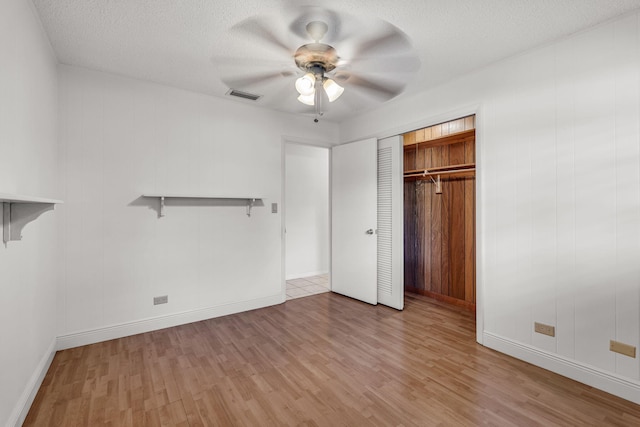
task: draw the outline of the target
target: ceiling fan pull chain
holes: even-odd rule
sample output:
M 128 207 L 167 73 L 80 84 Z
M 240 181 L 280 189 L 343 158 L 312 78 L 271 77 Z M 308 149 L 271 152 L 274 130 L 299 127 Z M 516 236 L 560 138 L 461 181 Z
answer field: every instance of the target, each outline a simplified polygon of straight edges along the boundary
M 316 78 L 315 85 L 315 100 L 314 100 L 316 116 L 314 120 L 315 123 L 318 123 L 319 119 L 323 114 L 322 112 L 322 108 L 321 104 L 322 100 L 321 90 L 322 88 L 323 76 L 320 76 L 320 78 Z

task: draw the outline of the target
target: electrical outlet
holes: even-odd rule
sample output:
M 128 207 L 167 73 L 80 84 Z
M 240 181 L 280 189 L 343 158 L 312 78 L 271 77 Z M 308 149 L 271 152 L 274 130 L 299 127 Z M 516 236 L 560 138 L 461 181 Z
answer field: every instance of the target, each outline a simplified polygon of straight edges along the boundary
M 163 295 L 165 296 L 161 296 L 155 297 L 153 299 L 153 304 L 155 305 L 164 304 L 168 303 L 168 295 Z
M 636 358 L 636 347 L 627 344 L 612 340 L 610 340 L 610 351 L 625 355 L 632 358 Z
M 534 328 L 535 332 L 553 337 L 555 337 L 555 327 L 553 326 L 535 322 L 534 324 Z

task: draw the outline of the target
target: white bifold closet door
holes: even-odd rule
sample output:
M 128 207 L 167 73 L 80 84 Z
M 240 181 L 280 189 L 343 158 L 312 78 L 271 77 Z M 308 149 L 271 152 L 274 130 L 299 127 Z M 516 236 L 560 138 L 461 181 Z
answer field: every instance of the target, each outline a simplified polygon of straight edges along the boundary
M 399 309 L 403 308 L 403 239 L 402 206 L 403 201 L 402 160 L 402 145 L 400 136 L 383 140 L 367 139 L 332 148 L 332 252 L 331 281 L 332 291 L 372 304 L 381 303 Z
M 395 136 L 378 141 L 378 170 L 377 174 L 378 186 L 378 196 L 377 223 L 378 231 L 377 254 L 377 288 L 378 302 L 402 311 L 404 304 L 404 249 L 403 240 L 404 236 L 403 223 L 404 181 L 403 174 L 403 148 L 402 137 Z

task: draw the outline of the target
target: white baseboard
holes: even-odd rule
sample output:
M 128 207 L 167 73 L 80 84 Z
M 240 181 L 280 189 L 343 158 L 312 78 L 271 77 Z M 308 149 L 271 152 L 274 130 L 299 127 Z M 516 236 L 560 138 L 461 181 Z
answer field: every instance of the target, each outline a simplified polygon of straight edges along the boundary
M 301 278 L 305 278 L 313 276 L 328 274 L 330 272 L 326 271 L 312 271 L 314 272 L 301 273 L 291 274 L 286 276 L 286 280 L 291 280 Z
M 56 339 L 54 339 L 40 361 L 22 393 L 6 424 L 7 427 L 13 426 L 18 427 L 22 425 L 26 417 L 40 387 L 56 353 Z
M 640 404 L 640 381 L 625 378 L 589 365 L 582 364 L 574 360 L 505 338 L 485 331 L 483 345 L 516 358 L 522 360 L 585 384 L 638 404 Z
M 208 319 L 242 312 L 274 305 L 285 302 L 285 296 L 280 293 L 275 295 L 252 300 L 226 304 L 218 306 L 178 313 L 121 324 L 60 336 L 57 340 L 57 349 L 61 350 L 124 337 Z

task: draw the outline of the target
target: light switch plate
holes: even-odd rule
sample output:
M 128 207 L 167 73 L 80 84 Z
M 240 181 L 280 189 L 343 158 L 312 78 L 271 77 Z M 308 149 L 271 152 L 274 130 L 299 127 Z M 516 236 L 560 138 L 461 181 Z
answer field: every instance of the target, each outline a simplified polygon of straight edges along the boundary
M 277 213 L 278 211 L 278 207 L 277 203 L 272 203 L 271 206 L 271 212 L 273 213 Z

